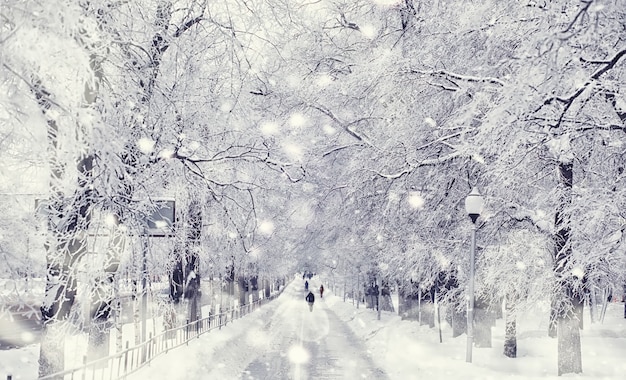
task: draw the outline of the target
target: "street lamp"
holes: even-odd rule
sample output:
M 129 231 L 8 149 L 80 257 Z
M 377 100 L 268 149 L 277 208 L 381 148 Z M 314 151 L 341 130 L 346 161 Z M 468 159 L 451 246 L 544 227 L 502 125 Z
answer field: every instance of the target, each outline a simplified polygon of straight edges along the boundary
M 472 221 L 471 243 L 470 258 L 469 291 L 469 299 L 467 317 L 467 339 L 466 362 L 471 363 L 472 359 L 473 333 L 474 333 L 473 324 L 474 320 L 473 316 L 474 310 L 474 288 L 475 266 L 476 229 L 476 222 L 482 211 L 484 203 L 484 199 L 475 186 L 465 200 L 465 209 Z

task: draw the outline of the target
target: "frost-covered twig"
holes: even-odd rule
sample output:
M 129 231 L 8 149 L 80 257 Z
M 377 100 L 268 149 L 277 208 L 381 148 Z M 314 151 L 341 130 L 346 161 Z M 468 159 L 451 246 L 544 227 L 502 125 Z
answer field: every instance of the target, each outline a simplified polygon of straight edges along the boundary
M 345 149 L 353 147 L 362 147 L 363 145 L 364 144 L 356 143 L 355 144 L 343 145 L 332 149 L 322 154 L 322 157 L 325 157 L 329 155 L 339 151 Z
M 620 51 L 610 60 L 605 63 L 604 66 L 595 71 L 583 85 L 576 89 L 573 93 L 568 96 L 555 96 L 545 99 L 543 103 L 534 111 L 535 113 L 541 110 L 544 106 L 553 104 L 555 102 L 564 104 L 564 108 L 558 121 L 555 127 L 560 125 L 564 119 L 565 115 L 574 102 L 584 91 L 604 74 L 608 71 L 615 67 L 615 66 L 626 54 L 626 49 Z
M 364 135 L 358 133 L 352 129 L 347 125 L 337 118 L 332 112 L 324 107 L 313 104 L 308 104 L 308 106 L 321 112 L 326 115 L 334 121 L 339 125 L 349 134 L 356 139 L 365 143 L 370 146 L 373 146 Z
M 425 75 L 444 77 L 448 79 L 450 78 L 467 82 L 480 83 L 486 83 L 501 86 L 505 86 L 504 82 L 497 78 L 489 77 L 479 77 L 475 76 L 465 75 L 454 73 L 444 70 L 427 70 L 409 69 L 408 71 L 409 73 Z
M 565 33 L 569 32 L 578 19 L 582 17 L 583 14 L 587 12 L 590 6 L 593 2 L 593 0 L 587 0 L 581 2 L 585 5 L 578 11 L 574 18 L 561 33 Z M 565 37 L 568 38 L 570 37 Z
M 429 159 L 423 160 L 415 164 L 409 164 L 409 167 L 399 172 L 391 174 L 386 174 L 373 170 L 372 171 L 381 177 L 388 179 L 396 179 L 400 178 L 405 175 L 410 173 L 417 168 L 424 166 L 430 166 L 440 164 L 453 159 L 461 156 L 460 152 L 454 152 L 444 156 L 433 159 Z

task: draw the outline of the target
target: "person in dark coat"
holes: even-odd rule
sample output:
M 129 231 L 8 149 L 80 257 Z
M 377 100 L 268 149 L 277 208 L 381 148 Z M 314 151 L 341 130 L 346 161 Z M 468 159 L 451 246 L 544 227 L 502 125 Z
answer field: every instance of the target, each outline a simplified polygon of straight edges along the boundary
M 324 289 L 323 285 L 321 285 L 319 290 L 320 292 L 320 297 L 323 298 L 323 295 Z
M 312 311 L 313 306 L 315 299 L 314 295 L 310 290 L 309 292 L 305 298 L 309 306 L 310 311 Z

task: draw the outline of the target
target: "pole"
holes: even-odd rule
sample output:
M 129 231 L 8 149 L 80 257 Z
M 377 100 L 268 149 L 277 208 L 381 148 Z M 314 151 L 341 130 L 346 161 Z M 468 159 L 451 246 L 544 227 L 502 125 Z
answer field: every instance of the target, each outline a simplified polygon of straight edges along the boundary
M 382 282 L 380 283 L 378 287 L 377 302 L 377 320 L 379 320 L 381 319 L 381 315 L 380 300 L 382 292 Z
M 473 222 L 472 229 L 471 238 L 470 261 L 469 286 L 467 320 L 467 339 L 466 362 L 471 363 L 472 361 L 473 334 L 474 332 L 473 325 L 474 317 L 473 319 L 474 305 L 474 291 L 475 269 L 475 256 L 476 234 L 476 224 Z
M 418 283 L 418 325 L 421 326 L 422 324 L 422 320 L 421 301 L 421 287 Z
M 142 289 L 141 312 L 142 316 L 141 337 L 141 341 L 142 343 L 146 341 L 146 333 L 147 311 L 147 259 L 148 239 L 148 235 L 146 230 L 144 233 L 144 238 L 142 254 Z M 142 352 L 142 362 L 146 362 L 146 347 L 147 346 L 143 345 Z
M 359 309 L 360 295 L 360 268 L 359 271 L 357 273 L 357 287 L 356 292 L 357 294 L 356 299 L 357 297 L 356 305 L 357 309 Z
M 346 276 L 346 268 L 344 265 L 344 269 L 343 284 L 343 301 L 345 304 L 346 298 Z M 345 266 L 345 263 L 344 264 Z
M 442 343 L 442 331 L 441 326 L 440 311 L 440 307 L 438 299 L 438 293 L 436 289 L 435 291 L 434 299 L 435 305 L 435 311 L 437 314 L 437 321 L 439 337 L 440 343 Z

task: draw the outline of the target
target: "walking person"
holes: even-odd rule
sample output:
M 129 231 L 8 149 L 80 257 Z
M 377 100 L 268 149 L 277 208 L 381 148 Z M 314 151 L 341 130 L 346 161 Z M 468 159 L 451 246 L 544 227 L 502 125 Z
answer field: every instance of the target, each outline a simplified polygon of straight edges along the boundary
M 320 298 L 324 298 L 323 297 L 324 288 L 323 285 L 321 285 L 319 290 L 320 292 Z
M 309 292 L 305 298 L 309 306 L 310 311 L 312 312 L 313 306 L 315 299 L 314 295 L 310 290 Z

